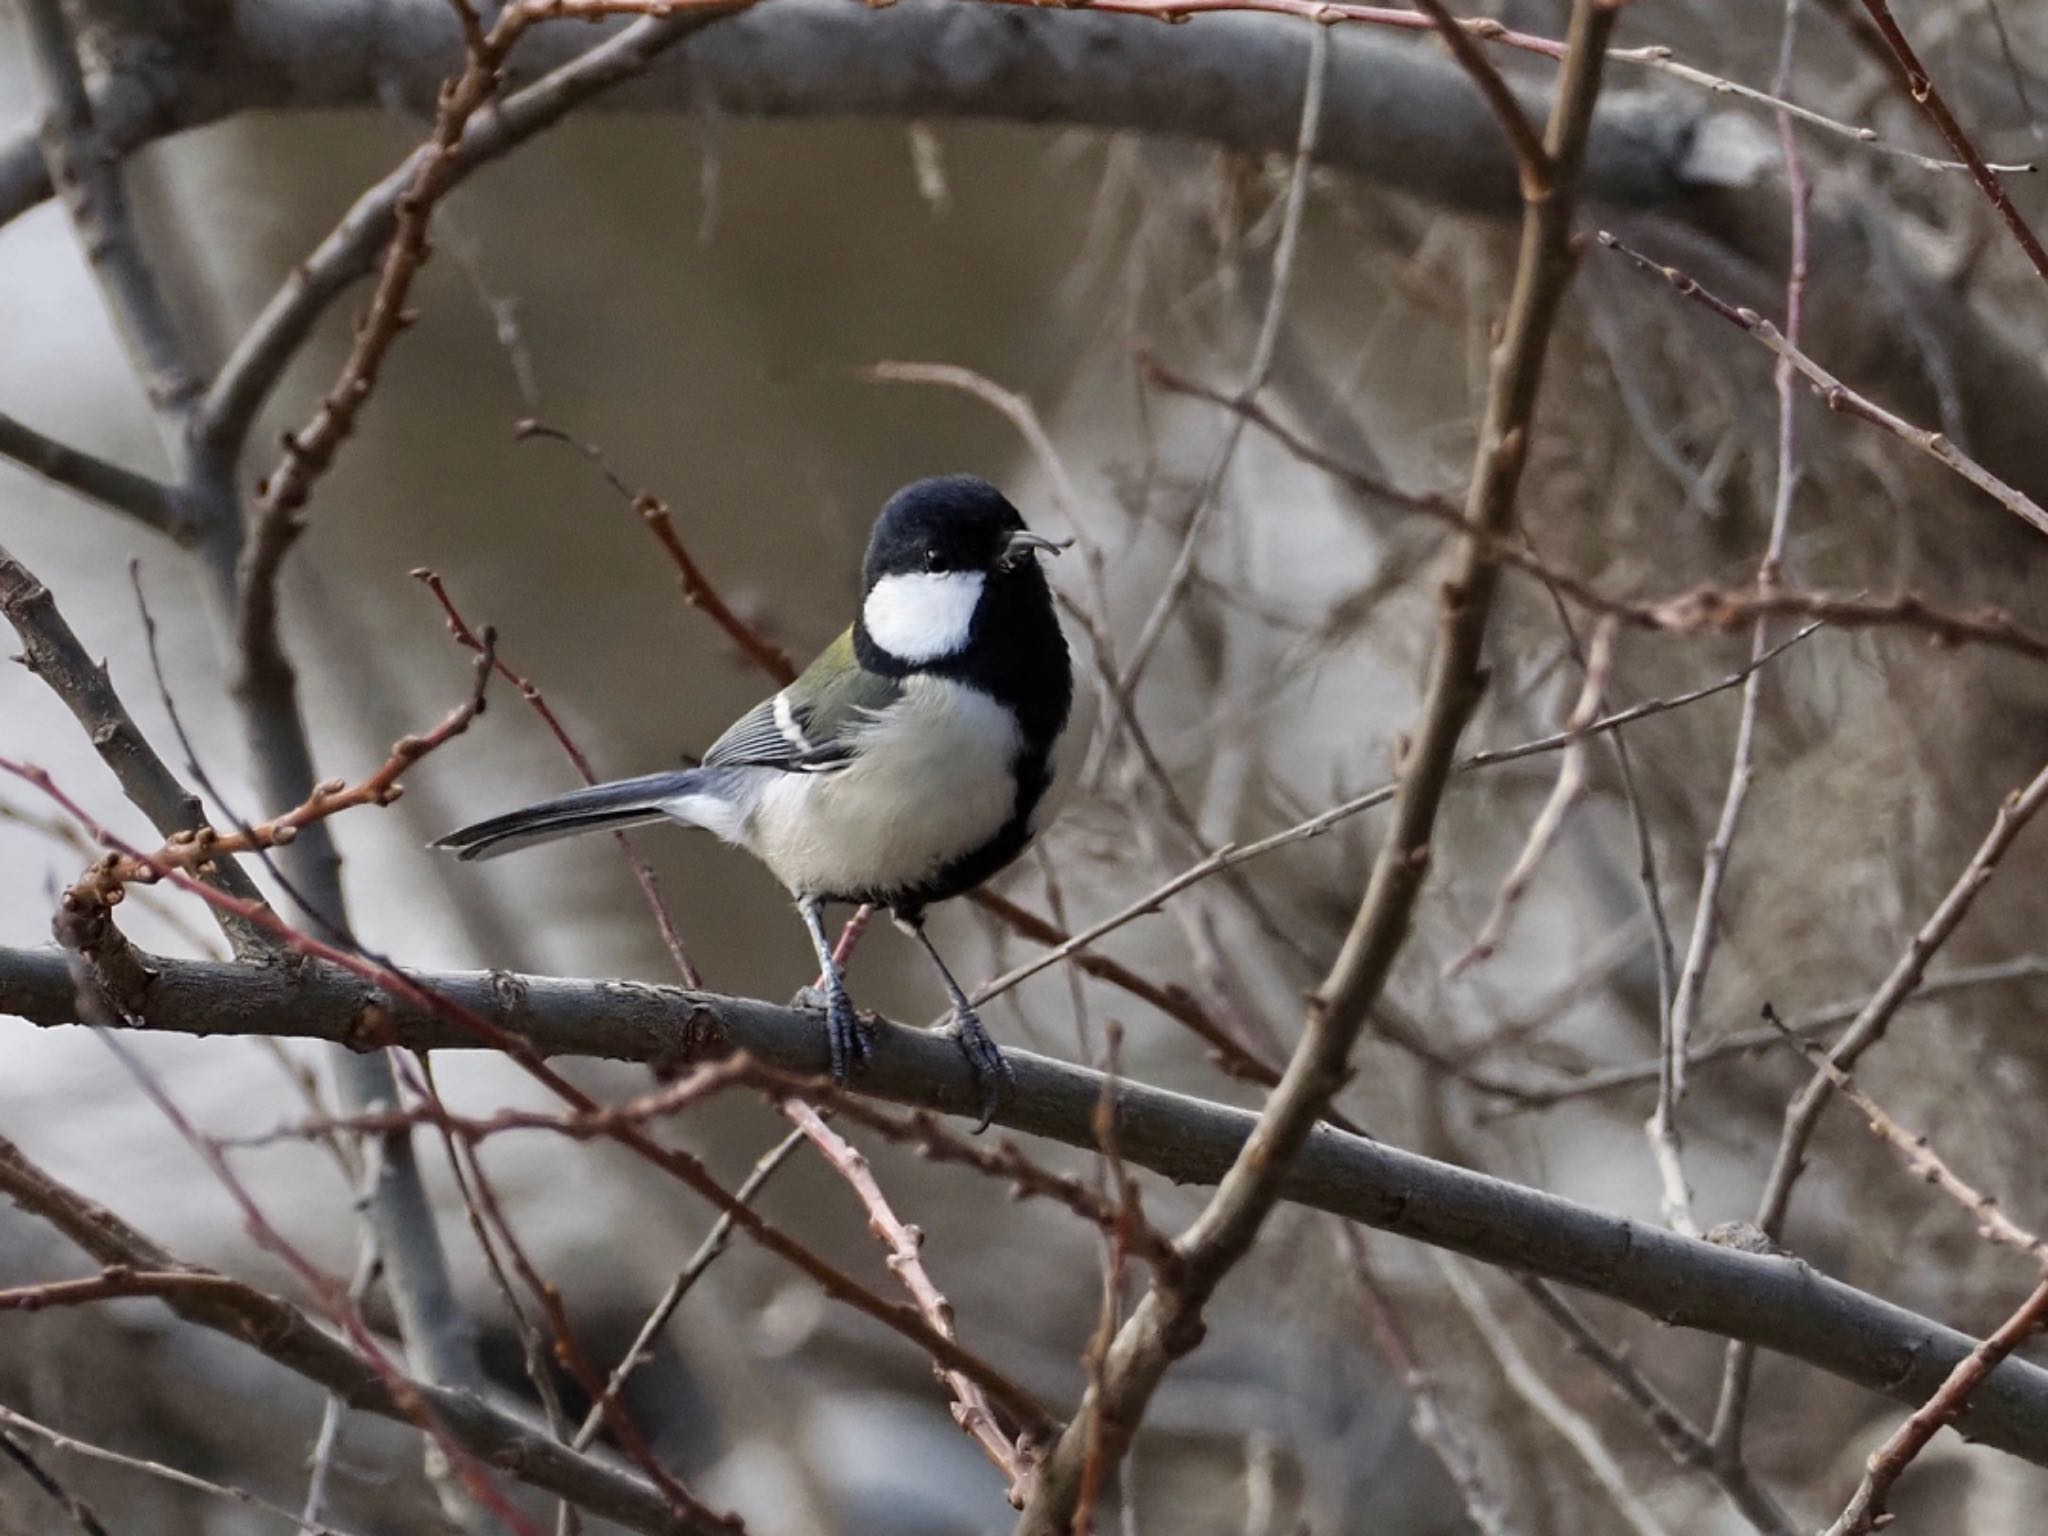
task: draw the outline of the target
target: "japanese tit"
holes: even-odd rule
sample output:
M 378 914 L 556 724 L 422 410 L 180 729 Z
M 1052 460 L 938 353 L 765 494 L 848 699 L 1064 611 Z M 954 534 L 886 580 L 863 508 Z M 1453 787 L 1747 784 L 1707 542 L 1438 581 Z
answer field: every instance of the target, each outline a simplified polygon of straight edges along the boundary
M 1071 659 L 1038 557 L 1066 546 L 1027 529 L 1016 508 L 991 484 L 970 476 L 919 480 L 890 498 L 866 547 L 859 617 L 795 681 L 742 716 L 716 740 L 697 767 L 591 786 L 465 827 L 436 842 L 468 861 L 571 835 L 665 820 L 707 830 L 759 858 L 794 896 L 823 970 L 831 1070 L 838 1081 L 871 1056 L 875 1042 L 853 1007 L 824 929 L 823 908 L 831 902 L 882 906 L 931 956 L 953 1006 L 952 1032 L 981 1085 L 985 1123 L 1011 1082 L 1010 1068 L 924 930 L 926 908 L 974 889 L 1019 856 L 1051 817 L 1079 755 Z

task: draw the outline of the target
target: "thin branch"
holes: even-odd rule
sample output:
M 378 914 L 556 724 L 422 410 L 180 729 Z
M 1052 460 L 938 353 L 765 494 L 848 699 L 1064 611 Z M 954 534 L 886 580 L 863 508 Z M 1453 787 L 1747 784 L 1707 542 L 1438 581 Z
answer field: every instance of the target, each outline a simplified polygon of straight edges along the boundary
M 1709 292 L 1691 277 L 1632 248 L 1604 230 L 1597 236 L 1601 245 L 1617 252 L 1639 269 L 1664 279 L 1675 291 L 1752 336 L 1776 356 L 1796 369 L 1830 410 L 1860 418 L 1942 464 L 2038 530 L 2048 533 L 2048 510 L 1962 452 L 1943 434 L 1918 427 L 1855 391 L 1788 340 L 1772 322 L 1752 310 L 1732 305 Z
M 15 1433 L 36 1436 L 62 1452 L 133 1471 L 158 1480 L 270 1515 L 293 1526 L 300 1536 L 348 1536 L 342 1529 L 287 1509 L 239 1487 L 212 1482 L 180 1468 L 118 1452 L 107 1447 L 74 1438 L 0 1404 L 0 1425 Z
M 0 1453 L 15 1464 L 49 1499 L 63 1509 L 73 1523 L 88 1536 L 110 1536 L 106 1529 L 89 1506 L 42 1466 L 29 1451 L 10 1434 L 0 1429 Z
M 1954 152 L 1968 166 L 1973 179 L 2003 221 L 2037 273 L 2048 282 L 2048 251 L 2013 203 L 1995 169 L 1988 165 L 1937 88 L 1884 0 L 1860 0 L 1895 59 L 1908 96 L 1922 108 Z
M 2008 1319 L 1955 1368 L 1935 1394 L 1903 1423 L 1870 1458 L 1866 1473 L 1845 1509 L 1823 1536 L 1862 1536 L 1890 1522 L 1884 1508 L 1891 1488 L 1910 1463 L 1941 1428 L 1953 1424 L 1989 1372 L 2048 1322 L 2048 1280 L 2043 1280 Z
M 1568 1446 L 1625 1524 L 1639 1536 L 1665 1536 L 1666 1528 L 1630 1484 L 1626 1474 L 1593 1422 L 1571 1407 L 1529 1359 L 1514 1334 L 1496 1312 L 1481 1285 L 1459 1260 L 1440 1254 L 1436 1256 L 1438 1270 L 1496 1362 L 1511 1391 Z
M 1550 195 L 1556 171 L 1544 141 L 1520 102 L 1494 65 L 1482 54 L 1474 40 L 1481 30 L 1452 15 L 1440 0 L 1415 0 L 1415 8 L 1435 26 L 1456 62 L 1476 86 L 1507 137 L 1517 166 L 1521 196 L 1526 204 L 1538 203 Z
M 76 45 L 60 0 L 22 0 L 18 8 L 26 49 L 43 97 L 42 148 L 52 183 L 63 195 L 86 255 L 168 445 L 180 443 L 186 414 L 202 388 L 142 246 L 128 207 L 120 155 L 99 134 Z
M 43 434 L 5 412 L 0 412 L 0 454 L 49 482 L 70 489 L 95 504 L 118 511 L 180 543 L 186 541 L 193 532 L 181 503 L 171 488 L 155 478 L 128 469 Z
M 2000 803 L 1991 828 L 1957 880 L 1909 942 L 1890 973 L 1827 1055 L 1831 1065 L 1845 1071 L 1881 1040 L 1901 1005 L 1917 988 L 1928 961 L 1952 937 L 2013 841 L 2048 800 L 2048 765 L 2033 780 Z M 1779 1144 L 1758 1210 L 1756 1225 L 1774 1240 L 1781 1232 L 1794 1186 L 1805 1165 L 1805 1152 L 1834 1087 L 1825 1074 L 1816 1074 L 1788 1104 Z
M 666 1326 L 688 1292 L 728 1246 L 737 1224 L 732 1211 L 722 1212 L 646 1318 L 634 1340 L 609 1377 L 571 1443 L 578 1452 L 587 1449 L 603 1424 L 606 1401 L 617 1397 L 634 1371 L 653 1358 L 652 1341 Z M 733 1192 L 736 1204 L 749 1204 L 804 1139 L 801 1131 L 792 1130 L 758 1159 L 746 1180 Z
M 865 1157 L 834 1131 L 811 1105 L 794 1097 L 781 1099 L 779 1108 L 852 1189 L 868 1215 L 870 1230 L 888 1251 L 887 1265 L 933 1328 L 951 1337 L 954 1331 L 953 1309 L 924 1268 L 921 1256 L 923 1232 L 903 1222 L 890 1205 Z M 1021 1505 L 1030 1469 L 1030 1448 L 1005 1433 L 983 1389 L 965 1374 L 935 1365 L 934 1370 L 953 1398 L 953 1420 L 973 1439 L 1006 1480 L 1012 1502 Z
M 206 824 L 200 799 L 177 778 L 139 729 L 115 689 L 106 664 L 95 662 L 57 607 L 53 594 L 23 565 L 0 546 L 0 610 L 22 642 L 26 668 L 44 682 L 73 715 L 129 800 L 167 840 L 192 834 Z M 223 859 L 202 875 L 209 883 L 242 901 L 261 901 L 261 893 L 239 864 Z M 216 909 L 224 932 L 239 955 L 264 953 L 272 947 L 257 928 L 231 913 Z
M 1316 28 L 1310 36 L 1300 120 L 1284 199 L 1281 228 L 1275 242 L 1267 301 L 1238 399 L 1252 399 L 1263 389 L 1272 370 L 1293 279 L 1308 182 L 1320 135 L 1330 42 L 1328 28 Z M 1187 513 L 1176 553 L 1166 578 L 1119 673 L 1107 680 L 1117 699 L 1129 701 L 1174 611 L 1190 583 L 1211 514 L 1242 435 L 1242 422 L 1234 422 L 1216 452 Z
M 338 779 L 321 782 L 303 803 L 263 821 L 242 824 L 225 834 L 206 824 L 173 834 L 160 849 L 135 856 L 116 856 L 101 860 L 74 889 L 89 888 L 104 898 L 123 885 L 156 883 L 170 871 L 198 872 L 224 858 L 286 846 L 307 827 L 350 809 L 365 806 L 389 807 L 403 794 L 402 776 L 421 759 L 464 732 L 485 707 L 488 682 L 493 673 L 495 637 L 487 628 L 475 663 L 470 693 L 427 732 L 403 737 L 393 744 L 384 763 L 354 784 Z
M 1516 1103 L 1502 1114 L 1542 1108 L 1569 1100 L 1656 1082 L 1662 1068 L 1662 1057 L 1593 1071 L 1554 1085 L 1518 1086 Z M 1976 966 L 1961 967 L 1927 976 L 1913 994 L 1900 1005 L 1902 1010 L 1930 1002 L 1951 991 L 2048 977 L 2048 955 L 2033 955 Z M 1768 1026 L 1728 1033 L 1693 1050 L 1692 1065 L 1698 1067 L 1772 1045 L 1782 1036 Z M 1797 1036 L 1808 1037 L 1848 1023 L 1862 1011 L 1865 998 L 1829 1004 L 1798 1016 L 1783 1026 Z
M 1363 1238 L 1351 1223 L 1331 1222 L 1333 1233 L 1362 1294 L 1371 1328 L 1383 1355 L 1399 1376 L 1410 1401 L 1409 1425 L 1417 1440 L 1430 1449 L 1454 1485 L 1467 1515 L 1483 1536 L 1521 1536 L 1501 1496 L 1486 1479 L 1470 1446 L 1445 1408 L 1432 1375 L 1417 1356 L 1393 1304 L 1373 1271 Z
M 1744 1466 L 1719 1458 L 1707 1437 L 1623 1352 L 1603 1340 L 1577 1308 L 1546 1283 L 1523 1276 L 1521 1290 L 1563 1334 L 1573 1351 L 1583 1358 L 1647 1421 L 1676 1465 L 1711 1476 L 1760 1536 L 1794 1536 L 1795 1527 L 1774 1499 Z
M 1853 1077 L 1833 1062 L 1827 1052 L 1798 1036 L 1767 1003 L 1762 1012 L 1768 1028 L 1792 1047 L 1850 1103 L 1863 1114 L 1873 1132 L 1893 1147 L 1900 1155 L 1911 1175 L 1937 1188 L 1969 1212 L 1982 1238 L 2030 1257 L 2036 1266 L 2048 1271 L 2048 1243 L 2007 1216 L 1998 1202 L 1962 1178 L 1931 1146 L 1926 1135 L 1910 1131 L 1855 1085 Z
M 579 452 L 644 521 L 675 568 L 679 587 L 687 604 L 705 613 L 747 659 L 779 684 L 793 682 L 799 670 L 784 649 L 770 640 L 732 609 L 681 540 L 667 504 L 649 491 L 633 489 L 611 466 L 596 445 L 587 443 L 551 426 L 531 419 L 519 422 L 513 431 L 518 441 L 539 438 L 560 442 Z
M 652 868 L 626 833 L 612 833 L 634 875 L 680 976 L 686 985 L 701 986 L 702 980 L 684 944 Z M 490 664 L 499 676 L 515 689 L 548 729 L 586 785 L 595 785 L 599 779 L 591 762 L 531 679 L 513 669 L 496 650 L 489 650 Z M 440 575 L 428 568 L 418 568 L 409 573 L 429 590 L 443 611 L 449 631 L 459 645 L 478 655 L 486 654 L 489 626 L 481 638 L 457 609 Z
M 1588 777 L 1586 741 L 1605 695 L 1611 665 L 1614 625 L 1609 619 L 1595 633 L 1587 656 L 1581 692 L 1564 723 L 1563 761 L 1549 797 L 1532 823 L 1523 847 L 1504 878 L 1493 905 L 1471 945 L 1446 969 L 1447 978 L 1456 977 L 1495 954 L 1506 935 L 1512 917 L 1544 857 L 1562 829 L 1567 815 L 1584 793 Z

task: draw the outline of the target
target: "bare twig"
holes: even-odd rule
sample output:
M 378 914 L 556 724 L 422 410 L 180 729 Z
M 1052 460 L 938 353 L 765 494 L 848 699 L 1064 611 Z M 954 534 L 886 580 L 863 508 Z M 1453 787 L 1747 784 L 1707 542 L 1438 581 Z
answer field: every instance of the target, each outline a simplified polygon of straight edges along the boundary
M 64 1434 L 0 1404 L 0 1425 L 15 1433 L 36 1436 L 62 1452 L 137 1472 L 158 1480 L 265 1513 L 294 1526 L 301 1536 L 347 1536 L 343 1531 L 317 1519 L 290 1511 L 245 1489 L 210 1481 L 183 1469 L 126 1454 Z
M 26 667 L 47 685 L 72 714 L 129 799 L 166 839 L 192 835 L 206 824 L 201 801 L 176 776 L 136 726 L 103 663 L 96 663 L 57 607 L 52 593 L 24 566 L 0 546 L 0 609 L 22 642 Z M 238 864 L 223 858 L 204 874 L 205 880 L 243 901 L 261 901 L 260 891 Z M 223 930 L 238 954 L 254 954 L 272 947 L 256 928 L 231 913 L 218 912 Z
M 1744 1466 L 1717 1456 L 1706 1435 L 1622 1352 L 1603 1340 L 1578 1310 L 1553 1287 L 1539 1280 L 1522 1276 L 1521 1289 L 1566 1338 L 1574 1352 L 1585 1358 L 1608 1383 L 1644 1417 L 1676 1465 L 1703 1472 L 1715 1480 L 1760 1536 L 1794 1536 L 1795 1527 L 1777 1503 Z
M 1895 59 L 1908 96 L 1923 109 L 1954 153 L 1967 165 L 1974 181 L 1999 215 L 2037 273 L 2048 282 L 2048 251 L 2012 202 L 1995 169 L 1988 164 L 1961 125 L 1898 24 L 1886 0 L 1860 0 Z
M 38 1462 L 35 1457 L 10 1434 L 0 1429 L 0 1453 L 15 1464 L 49 1499 L 56 1503 L 87 1536 L 108 1536 L 108 1532 L 91 1508 Z
M 1446 975 L 1453 978 L 1494 955 L 1504 939 L 1511 917 L 1527 890 L 1540 863 L 1561 830 L 1567 814 L 1585 791 L 1587 776 L 1585 743 L 1605 695 L 1612 657 L 1614 623 L 1608 619 L 1596 630 L 1588 656 L 1581 692 L 1564 723 L 1563 761 L 1552 791 L 1533 822 L 1522 849 L 1504 878 L 1494 904 L 1468 949 L 1448 966 Z
M 597 447 L 543 423 L 527 419 L 514 426 L 516 439 L 544 438 L 568 445 L 586 459 L 610 486 L 643 519 L 676 569 L 678 585 L 688 605 L 702 610 L 746 658 L 781 685 L 793 681 L 799 671 L 785 650 L 771 641 L 733 610 L 682 542 L 666 503 L 649 491 L 635 489 L 615 471 Z
M 586 1449 L 595 1439 L 602 1424 L 605 1401 L 618 1395 L 634 1371 L 652 1358 L 652 1344 L 694 1284 L 728 1246 L 736 1224 L 731 1212 L 722 1212 L 643 1323 L 634 1340 L 609 1377 L 571 1443 L 578 1452 Z M 751 1201 L 804 1140 L 801 1130 L 792 1130 L 759 1158 L 745 1181 L 734 1191 L 734 1201 L 744 1204 Z
M 153 477 L 136 472 L 45 435 L 4 411 L 0 411 L 0 457 L 8 458 L 54 484 L 74 491 L 89 501 L 125 514 L 179 542 L 191 536 L 185 513 L 172 489 Z
M 1271 372 L 1292 282 L 1310 172 L 1320 132 L 1329 47 L 1328 28 L 1317 28 L 1311 35 L 1297 138 L 1284 200 L 1281 229 L 1275 243 L 1267 302 L 1238 399 L 1253 399 L 1264 387 Z M 1241 420 L 1234 423 L 1217 450 L 1185 519 L 1174 561 L 1121 670 L 1108 681 L 1118 699 L 1129 700 L 1192 577 L 1210 516 L 1242 434 Z M 1480 61 L 1476 61 L 1483 73 L 1493 73 Z
M 1845 1509 L 1823 1536 L 1863 1536 L 1889 1522 L 1884 1506 L 1891 1488 L 1913 1460 L 1940 1429 L 1953 1423 L 1990 1371 L 2048 1322 L 2048 1279 L 2035 1288 L 2008 1319 L 1953 1370 L 1938 1392 L 1903 1422 L 1870 1459 L 1866 1473 Z
M 2012 793 L 2000 804 L 1988 833 L 1948 893 L 1910 940 L 1892 970 L 1827 1055 L 1830 1064 L 1845 1071 L 1882 1038 L 1902 1003 L 1916 990 L 1928 962 L 1953 935 L 2016 837 L 2048 800 L 2048 767 L 2044 767 L 2025 787 Z M 1825 1075 L 1816 1075 L 1788 1104 L 1779 1146 L 1759 1205 L 1756 1225 L 1773 1238 L 1780 1233 L 1794 1186 L 1805 1165 L 1805 1152 L 1834 1086 Z
M 222 833 L 207 825 L 173 835 L 162 847 L 150 853 L 104 859 L 74 889 L 89 889 L 106 898 L 123 885 L 155 883 L 169 871 L 199 872 L 222 858 L 284 846 L 295 840 L 305 827 L 361 805 L 389 806 L 403 794 L 402 776 L 420 759 L 464 732 L 485 707 L 485 691 L 493 669 L 495 636 L 487 628 L 476 663 L 470 693 L 427 732 L 398 739 L 381 765 L 356 783 L 330 779 L 318 785 L 304 802 L 271 818 Z
M 1436 1254 L 1439 1273 L 1496 1360 L 1511 1390 L 1563 1440 L 1611 1503 L 1620 1519 L 1639 1536 L 1664 1536 L 1666 1529 L 1636 1491 L 1594 1423 L 1570 1406 L 1529 1359 L 1514 1334 L 1496 1312 L 1480 1284 L 1459 1259 Z
M 1679 269 L 1658 262 L 1604 231 L 1597 236 L 1602 245 L 1621 254 L 1639 269 L 1660 277 L 1676 291 L 1751 335 L 1781 360 L 1792 365 L 1831 410 L 1861 418 L 1940 463 L 2040 531 L 2048 532 L 2048 511 L 1957 448 L 1945 435 L 1918 427 L 1859 394 L 1801 350 L 1765 317 L 1716 297 Z
M 1410 1402 L 1409 1423 L 1418 1440 L 1430 1449 L 1455 1487 L 1465 1511 L 1482 1536 L 1520 1536 L 1501 1494 L 1487 1481 L 1472 1450 L 1443 1403 L 1432 1376 L 1417 1355 L 1390 1299 L 1372 1268 L 1362 1235 L 1349 1223 L 1332 1222 L 1332 1231 L 1360 1289 L 1370 1326 L 1383 1356 L 1399 1375 Z
M 421 567 L 410 573 L 430 591 L 442 609 L 450 632 L 459 645 L 479 655 L 487 655 L 495 672 L 516 690 L 546 726 L 586 785 L 598 783 L 598 777 L 589 759 L 531 680 L 510 667 L 501 655 L 487 645 L 490 629 L 480 638 L 454 604 L 440 575 Z M 632 870 L 677 970 L 686 985 L 699 986 L 703 982 L 684 944 L 652 868 L 626 833 L 612 833 Z
M 1777 1016 L 1775 1009 L 1767 1003 L 1762 1012 L 1767 1027 L 1792 1047 L 1851 1104 L 1864 1115 L 1874 1133 L 1891 1145 L 1902 1157 L 1910 1174 L 1944 1192 L 1971 1214 L 1981 1237 L 2030 1257 L 2038 1267 L 2048 1270 L 2048 1243 L 2007 1216 L 1997 1201 L 1963 1179 L 1930 1145 L 1926 1136 L 1907 1129 L 1855 1085 L 1854 1078 L 1831 1060 L 1829 1053 L 1799 1036 Z
M 954 1331 L 953 1308 L 936 1287 L 921 1259 L 923 1232 L 898 1218 L 863 1155 L 836 1133 L 810 1104 L 794 1097 L 781 1100 L 780 1108 L 855 1193 L 868 1214 L 870 1229 L 888 1251 L 887 1265 L 933 1328 L 950 1337 Z M 962 1372 L 935 1366 L 935 1371 L 952 1396 L 954 1421 L 975 1441 L 1007 1481 L 1012 1502 L 1021 1505 L 1030 1468 L 1029 1449 L 1005 1433 L 984 1390 Z
M 1655 1082 L 1662 1069 L 1662 1057 L 1594 1071 L 1555 1085 L 1520 1085 L 1510 1113 Z M 1976 966 L 1961 967 L 1927 976 L 1913 994 L 1900 1005 L 1902 1010 L 1931 1001 L 1951 991 L 2048 977 L 2048 955 L 2033 955 Z M 1694 1049 L 1691 1064 L 1697 1067 L 1771 1045 L 1781 1036 L 1768 1026 L 1728 1033 Z M 1852 1021 L 1866 1002 L 1861 997 L 1816 1008 L 1790 1020 L 1785 1027 L 1799 1037 L 1813 1036 Z

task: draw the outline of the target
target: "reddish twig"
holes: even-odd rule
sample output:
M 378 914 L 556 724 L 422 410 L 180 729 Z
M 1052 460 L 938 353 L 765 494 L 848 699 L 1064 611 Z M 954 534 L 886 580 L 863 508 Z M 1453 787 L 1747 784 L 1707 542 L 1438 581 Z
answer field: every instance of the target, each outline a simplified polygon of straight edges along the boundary
M 951 1338 L 955 1333 L 953 1309 L 931 1278 L 921 1259 L 923 1232 L 899 1218 L 875 1178 L 866 1157 L 836 1133 L 810 1104 L 794 1097 L 781 1100 L 781 1112 L 796 1126 L 855 1193 L 868 1215 L 870 1229 L 888 1251 L 887 1265 L 933 1328 Z M 1030 1446 L 1004 1432 L 982 1387 L 962 1373 L 935 1365 L 935 1372 L 953 1398 L 952 1416 L 1008 1481 L 1010 1503 L 1021 1508 L 1026 1493 L 1031 1466 Z
M 157 883 L 170 871 L 197 872 L 225 857 L 288 845 L 305 827 L 361 805 L 389 806 L 404 793 L 400 778 L 421 759 L 465 731 L 485 707 L 485 695 L 494 659 L 494 633 L 487 628 L 479 645 L 472 689 L 468 697 L 425 734 L 405 736 L 393 745 L 385 762 L 354 785 L 335 778 L 319 784 L 302 804 L 271 818 L 222 833 L 208 825 L 172 835 L 158 850 L 145 854 L 121 854 L 101 861 L 68 893 L 117 901 L 122 885 Z
M 2048 1322 L 2048 1280 L 2043 1280 L 2007 1320 L 1956 1366 L 1933 1397 L 1907 1418 L 1870 1458 L 1865 1475 L 1845 1509 L 1823 1536 L 1863 1536 L 1890 1523 L 1883 1506 L 1893 1485 L 1936 1432 L 1958 1419 L 1972 1394 L 1995 1367 Z
M 2017 209 L 1994 168 L 1986 162 L 1939 91 L 1884 0 L 1860 0 L 1894 58 L 1907 93 L 1922 108 L 1954 152 L 1968 167 L 1974 181 L 1999 215 L 2039 276 L 2048 282 L 2048 251 Z
M 26 1285 L 0 1290 L 0 1311 L 31 1311 L 89 1304 L 112 1299 L 134 1297 L 164 1297 L 174 1293 L 232 1288 L 235 1283 L 215 1274 L 188 1270 L 136 1270 L 111 1265 L 96 1276 Z
M 545 725 L 587 786 L 600 782 L 591 763 L 537 687 L 528 677 L 514 670 L 504 658 L 486 646 L 492 631 L 488 627 L 482 640 L 456 607 L 440 575 L 424 566 L 409 573 L 429 590 L 441 607 L 450 633 L 458 644 L 481 655 L 488 654 L 495 672 L 515 689 Z M 651 867 L 627 834 L 614 831 L 613 836 L 631 868 L 670 955 L 686 985 L 700 987 L 703 981 L 685 946 Z
M 634 489 L 612 468 L 596 445 L 584 442 L 554 427 L 530 419 L 519 422 L 514 429 L 516 439 L 544 438 L 567 444 L 584 457 L 644 521 L 676 569 L 678 585 L 687 604 L 703 611 L 747 658 L 779 684 L 792 682 L 799 670 L 786 652 L 733 610 L 681 540 L 666 503 L 649 491 Z

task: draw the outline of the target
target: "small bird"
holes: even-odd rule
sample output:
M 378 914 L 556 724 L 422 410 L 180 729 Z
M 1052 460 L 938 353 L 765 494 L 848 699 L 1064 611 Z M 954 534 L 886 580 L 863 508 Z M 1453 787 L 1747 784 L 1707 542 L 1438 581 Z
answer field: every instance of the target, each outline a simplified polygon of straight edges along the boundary
M 1016 859 L 1050 819 L 1079 757 L 1071 659 L 1038 558 L 1071 544 L 1033 533 L 998 488 L 974 476 L 944 476 L 915 481 L 887 501 L 869 538 L 859 616 L 796 680 L 740 717 L 710 748 L 699 766 L 591 786 L 465 827 L 435 843 L 469 861 L 583 832 L 667 820 L 707 830 L 759 858 L 794 896 L 822 968 L 831 1071 L 839 1082 L 873 1056 L 874 1036 L 855 1011 L 825 931 L 824 907 L 833 902 L 884 906 L 936 965 L 954 1010 L 950 1029 L 981 1086 L 984 1125 L 1012 1084 L 1012 1071 L 924 929 L 928 906 L 974 889 Z

